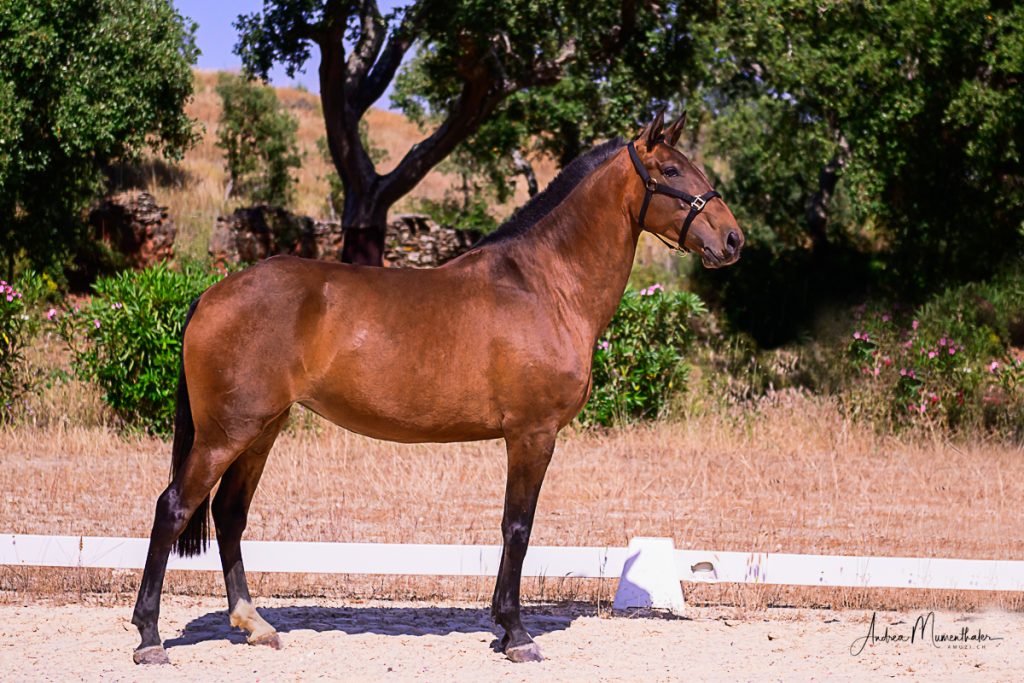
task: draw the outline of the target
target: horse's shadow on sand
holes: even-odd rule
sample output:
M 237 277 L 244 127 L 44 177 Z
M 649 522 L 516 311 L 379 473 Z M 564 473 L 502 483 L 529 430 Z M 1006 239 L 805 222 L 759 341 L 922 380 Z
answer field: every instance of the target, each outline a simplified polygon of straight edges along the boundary
M 454 633 L 476 633 L 493 635 L 492 648 L 497 648 L 503 630 L 493 623 L 489 609 L 436 607 L 347 607 L 293 606 L 285 607 L 259 608 L 259 613 L 281 633 L 305 630 L 320 632 L 337 631 L 351 635 L 370 634 L 397 636 L 448 635 Z M 206 614 L 188 623 L 181 635 L 163 641 L 166 648 L 189 645 L 212 640 L 226 640 L 234 644 L 246 643 L 246 632 L 230 626 L 227 613 L 223 610 Z M 549 612 L 534 609 L 523 614 L 523 622 L 529 632 L 535 636 L 567 629 L 577 617 L 596 614 L 592 606 L 574 605 L 562 605 Z

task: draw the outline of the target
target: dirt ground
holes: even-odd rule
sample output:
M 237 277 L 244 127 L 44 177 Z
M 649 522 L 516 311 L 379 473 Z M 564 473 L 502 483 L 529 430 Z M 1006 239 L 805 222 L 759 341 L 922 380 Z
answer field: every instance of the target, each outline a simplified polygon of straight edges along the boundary
M 491 648 L 496 633 L 483 604 L 261 599 L 260 610 L 282 632 L 283 651 L 245 645 L 243 633 L 230 628 L 220 600 L 169 596 L 164 601 L 161 630 L 172 665 L 140 668 L 130 661 L 138 634 L 129 622 L 131 603 L 103 606 L 45 604 L 38 601 L 0 606 L 0 669 L 5 680 L 202 681 L 206 680 L 483 681 L 574 681 L 769 680 L 876 680 L 883 677 L 960 680 L 1018 681 L 1024 668 L 1024 615 L 1014 613 L 936 614 L 934 636 L 982 633 L 985 642 L 954 646 L 916 638 L 914 643 L 879 640 L 854 657 L 850 647 L 868 634 L 871 612 L 777 609 L 736 619 L 723 608 L 690 608 L 685 619 L 651 614 L 608 616 L 582 604 L 574 607 L 530 606 L 525 621 L 548 659 L 538 664 L 512 664 Z M 877 613 L 874 636 L 909 637 L 919 613 Z

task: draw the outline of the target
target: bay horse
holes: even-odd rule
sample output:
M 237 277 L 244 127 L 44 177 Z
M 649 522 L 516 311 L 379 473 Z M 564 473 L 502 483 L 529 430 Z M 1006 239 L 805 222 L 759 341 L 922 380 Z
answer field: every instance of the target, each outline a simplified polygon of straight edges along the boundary
M 230 624 L 248 630 L 248 643 L 281 647 L 276 630 L 253 608 L 239 547 L 249 507 L 273 443 L 293 406 L 297 402 L 344 428 L 371 437 L 400 442 L 448 442 L 504 438 L 507 446 L 507 478 L 502 525 L 503 549 L 492 604 L 492 616 L 503 629 L 502 651 L 513 661 L 538 661 L 542 654 L 520 620 L 520 577 L 541 486 L 560 430 L 574 418 L 590 396 L 592 352 L 624 293 L 642 229 L 699 255 L 705 267 L 727 266 L 738 260 L 744 237 L 735 219 L 700 169 L 675 148 L 684 124 L 683 117 L 666 127 L 661 113 L 632 143 L 612 139 L 578 158 L 502 227 L 463 255 L 436 269 L 389 269 L 275 257 L 231 275 L 207 290 L 193 303 L 186 318 L 172 452 L 172 481 L 158 498 L 147 558 L 132 621 L 142 636 L 132 658 L 138 663 L 168 663 L 158 630 L 160 595 L 170 551 L 193 556 L 207 547 L 211 490 L 221 482 L 211 505 L 226 586 Z M 409 362 L 429 356 L 431 363 Z

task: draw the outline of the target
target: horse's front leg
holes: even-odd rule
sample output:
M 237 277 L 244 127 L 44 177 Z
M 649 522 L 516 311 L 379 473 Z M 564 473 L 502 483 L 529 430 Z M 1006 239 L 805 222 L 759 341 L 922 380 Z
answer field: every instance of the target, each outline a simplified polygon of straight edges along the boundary
M 520 588 L 522 568 L 530 537 L 538 496 L 553 451 L 557 429 L 544 430 L 506 434 L 508 470 L 502 530 L 503 534 L 503 551 L 492 604 L 492 614 L 497 624 L 506 630 L 502 643 L 505 654 L 513 662 L 542 661 L 540 650 L 522 624 L 520 614 Z

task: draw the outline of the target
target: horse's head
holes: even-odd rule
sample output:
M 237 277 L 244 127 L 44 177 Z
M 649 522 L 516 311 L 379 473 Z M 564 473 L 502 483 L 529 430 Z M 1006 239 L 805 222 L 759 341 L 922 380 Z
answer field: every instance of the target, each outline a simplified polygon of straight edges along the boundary
M 630 153 L 638 179 L 645 187 L 643 203 L 632 208 L 633 215 L 641 227 L 663 238 L 676 242 L 680 247 L 700 255 L 704 267 L 717 268 L 733 264 L 739 259 L 744 237 L 733 214 L 712 187 L 703 171 L 675 148 L 685 122 L 685 113 L 665 129 L 663 111 L 643 131 L 636 141 L 630 143 Z

